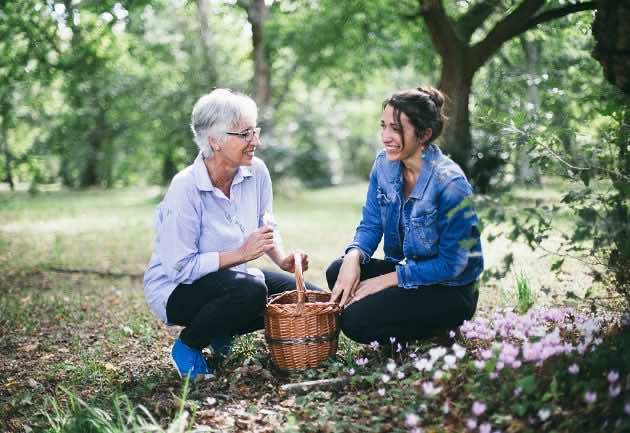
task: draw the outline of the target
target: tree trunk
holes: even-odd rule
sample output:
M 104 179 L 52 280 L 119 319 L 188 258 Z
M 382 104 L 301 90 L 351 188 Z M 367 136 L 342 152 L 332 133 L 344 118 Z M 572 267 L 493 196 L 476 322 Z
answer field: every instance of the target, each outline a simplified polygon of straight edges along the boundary
M 248 11 L 248 20 L 251 24 L 252 28 L 252 32 L 253 52 L 255 68 L 254 75 L 255 93 L 256 101 L 260 108 L 264 109 L 269 106 L 271 97 L 271 88 L 270 69 L 265 52 L 265 43 L 264 26 L 268 8 L 265 4 L 265 0 L 253 0 Z
M 472 139 L 470 129 L 470 117 L 469 102 L 472 83 L 472 75 L 460 67 L 445 68 L 442 69 L 442 75 L 439 87 L 448 97 L 446 108 L 448 118 L 442 137 L 442 148 L 455 162 L 459 164 L 466 174 L 468 175 L 470 171 L 470 164 L 472 148 Z
M 90 133 L 87 140 L 88 148 L 88 152 L 86 158 L 86 164 L 83 169 L 80 180 L 80 187 L 88 187 L 102 184 L 104 171 L 102 166 L 103 160 L 103 147 L 109 131 L 106 118 L 106 112 L 104 108 L 100 107 L 96 123 Z
M 526 36 L 522 35 L 519 37 L 527 62 L 527 72 L 529 79 L 527 93 L 529 103 L 533 104 L 536 110 L 540 109 L 541 103 L 540 93 L 538 85 L 535 83 L 535 79 L 538 75 L 539 53 L 538 45 L 528 40 Z M 539 184 L 540 180 L 531 166 L 531 159 L 529 151 L 521 145 L 516 150 L 516 159 L 515 163 L 516 167 L 516 181 L 522 183 L 532 183 Z
M 208 85 L 208 90 L 218 82 L 218 74 L 212 56 L 212 38 L 209 26 L 209 0 L 196 0 L 197 10 L 197 16 L 200 28 L 200 38 L 202 45 L 203 58 L 205 65 L 205 69 L 207 73 Z
M 2 109 L 2 118 L 0 134 L 0 139 L 3 145 L 3 152 L 5 160 L 5 180 L 9 185 L 12 192 L 15 188 L 14 182 L 12 174 L 11 159 L 12 159 L 9 147 L 8 136 L 8 122 L 7 117 L 9 112 L 6 104 L 3 104 Z

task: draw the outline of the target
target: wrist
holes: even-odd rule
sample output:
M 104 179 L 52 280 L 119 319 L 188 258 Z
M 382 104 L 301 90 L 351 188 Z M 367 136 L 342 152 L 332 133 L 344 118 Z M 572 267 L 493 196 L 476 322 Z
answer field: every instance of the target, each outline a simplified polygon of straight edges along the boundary
M 354 262 L 356 262 L 356 264 L 360 264 L 362 260 L 362 254 L 360 250 L 356 248 L 354 248 L 347 252 L 347 253 L 344 258 L 344 262 L 346 260 Z

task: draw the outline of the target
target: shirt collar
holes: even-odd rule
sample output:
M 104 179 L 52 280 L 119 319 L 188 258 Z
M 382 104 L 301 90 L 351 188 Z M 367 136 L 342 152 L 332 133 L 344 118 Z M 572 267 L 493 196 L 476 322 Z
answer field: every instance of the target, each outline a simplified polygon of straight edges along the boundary
M 215 191 L 216 187 L 212 183 L 206 167 L 202 153 L 200 151 L 193 163 L 193 171 L 196 185 L 199 190 L 204 191 Z M 232 183 L 234 185 L 240 183 L 247 178 L 253 176 L 253 171 L 251 167 L 247 166 L 240 166 Z
M 437 161 L 442 154 L 441 150 L 435 145 L 430 143 L 422 154 L 423 163 L 420 175 L 413 190 L 409 196 L 413 197 L 417 199 L 421 199 L 433 173 L 434 172 Z
M 423 163 L 420 175 L 410 196 L 416 199 L 421 199 L 432 175 L 436 164 L 442 153 L 440 149 L 436 145 L 431 143 L 426 148 L 421 157 L 423 159 Z M 390 182 L 396 184 L 402 185 L 402 165 L 401 161 L 388 161 L 388 171 Z

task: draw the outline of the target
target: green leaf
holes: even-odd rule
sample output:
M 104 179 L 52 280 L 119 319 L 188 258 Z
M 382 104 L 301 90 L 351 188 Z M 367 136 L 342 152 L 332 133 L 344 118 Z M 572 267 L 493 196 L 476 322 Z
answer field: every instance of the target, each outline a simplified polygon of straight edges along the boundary
M 534 375 L 527 375 L 516 382 L 517 387 L 523 388 L 522 389 L 524 394 L 531 394 L 535 392 L 537 387 L 536 384 L 536 379 Z

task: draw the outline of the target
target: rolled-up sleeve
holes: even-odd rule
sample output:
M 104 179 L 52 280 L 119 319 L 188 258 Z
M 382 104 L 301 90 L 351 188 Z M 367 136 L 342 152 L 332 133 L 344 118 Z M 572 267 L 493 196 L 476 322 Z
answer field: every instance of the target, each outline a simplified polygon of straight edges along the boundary
M 378 246 L 383 234 L 383 229 L 377 195 L 378 184 L 377 179 L 377 159 L 371 171 L 366 201 L 363 207 L 362 214 L 362 218 L 358 226 L 352 243 L 347 246 L 345 251 L 346 255 L 351 249 L 358 249 L 362 255 L 362 263 L 369 261 Z
M 418 261 L 407 258 L 406 263 L 395 267 L 400 287 L 409 288 L 440 283 L 456 277 L 466 269 L 473 242 L 477 243 L 473 228 L 477 223 L 477 218 L 470 202 L 472 191 L 470 186 L 464 178 L 456 178 L 447 185 L 441 193 L 438 211 L 438 231 L 439 235 L 438 248 L 438 255 L 434 258 Z
M 164 200 L 157 210 L 156 221 L 156 251 L 165 272 L 171 281 L 177 284 L 182 283 L 190 283 L 209 273 L 217 271 L 219 267 L 219 252 L 199 252 L 198 245 L 201 229 L 201 216 L 193 192 L 184 185 L 173 182 Z

